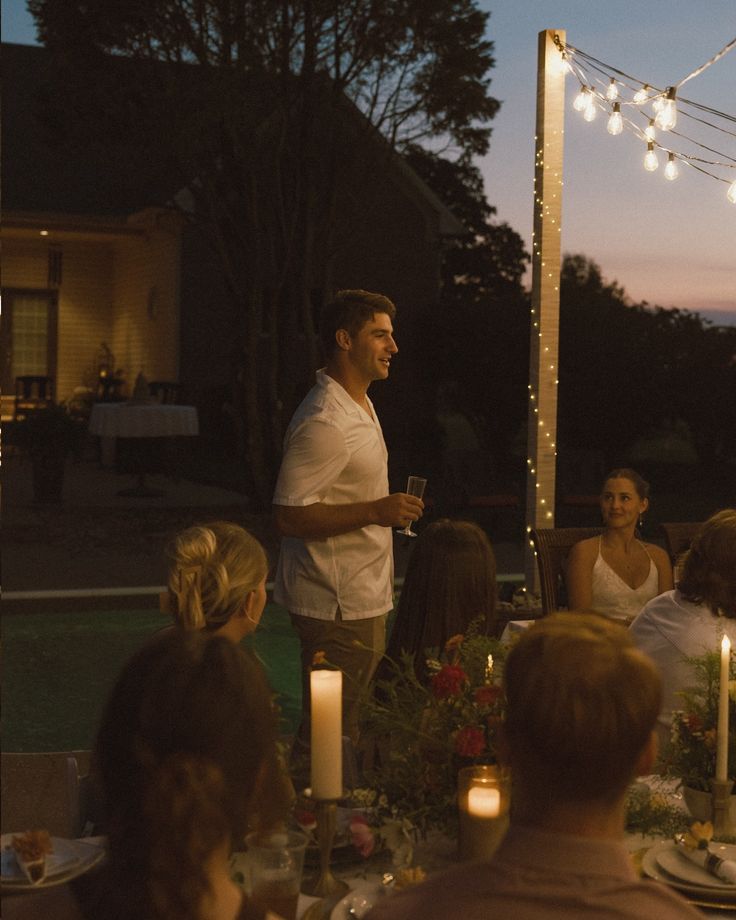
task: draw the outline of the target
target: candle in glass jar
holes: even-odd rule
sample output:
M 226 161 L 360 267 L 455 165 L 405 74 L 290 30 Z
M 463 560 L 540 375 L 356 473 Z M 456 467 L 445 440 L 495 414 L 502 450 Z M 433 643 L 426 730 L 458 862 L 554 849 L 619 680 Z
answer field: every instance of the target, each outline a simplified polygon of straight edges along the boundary
M 716 765 L 716 781 L 726 781 L 728 772 L 729 705 L 729 677 L 730 651 L 731 645 L 728 636 L 723 635 L 721 645 L 720 676 L 718 706 Z
M 312 671 L 310 677 L 311 701 L 311 784 L 312 796 L 316 799 L 338 799 L 342 797 L 342 672 L 322 669 Z
M 479 787 L 471 787 L 468 792 L 468 813 L 473 816 L 483 818 L 494 818 L 498 817 L 500 809 L 500 791 L 496 788 L 485 788 Z

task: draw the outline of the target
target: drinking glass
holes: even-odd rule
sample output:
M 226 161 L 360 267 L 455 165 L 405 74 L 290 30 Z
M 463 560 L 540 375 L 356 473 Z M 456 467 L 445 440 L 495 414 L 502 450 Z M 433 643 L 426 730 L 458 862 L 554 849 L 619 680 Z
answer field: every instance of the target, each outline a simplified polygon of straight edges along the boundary
M 417 497 L 422 498 L 427 482 L 426 478 L 410 475 L 407 482 L 406 493 Z M 412 531 L 410 522 L 406 527 L 397 531 L 407 537 L 415 537 L 418 535 Z
M 297 831 L 284 831 L 264 835 L 254 832 L 246 836 L 246 891 L 255 907 L 264 912 L 271 911 L 288 920 L 296 920 L 297 904 L 301 885 L 304 855 L 308 840 L 305 834 Z

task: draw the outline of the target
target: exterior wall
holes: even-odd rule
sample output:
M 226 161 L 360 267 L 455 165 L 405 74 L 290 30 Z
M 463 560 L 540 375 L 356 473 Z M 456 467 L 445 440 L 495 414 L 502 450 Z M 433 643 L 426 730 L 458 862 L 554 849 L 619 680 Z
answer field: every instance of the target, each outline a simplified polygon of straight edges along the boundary
M 129 391 L 133 386 L 137 373 L 142 370 L 148 379 L 178 380 L 178 368 L 180 233 L 178 221 L 161 212 L 145 211 L 131 218 L 128 224 L 145 228 L 146 232 L 139 235 L 110 234 L 107 239 L 101 234 L 59 231 L 51 230 L 48 237 L 31 237 L 26 233 L 14 238 L 10 229 L 3 233 L 3 286 L 10 288 L 47 289 L 49 244 L 62 252 L 62 278 L 58 290 L 58 327 L 56 391 L 58 401 L 66 400 L 78 386 L 94 384 L 95 360 L 102 342 L 107 343 L 115 356 L 116 368 L 123 368 Z
M 180 231 L 178 221 L 165 214 L 151 210 L 133 216 L 129 221 L 130 225 L 146 229 L 145 235 L 121 239 L 116 243 L 113 291 L 113 329 L 110 344 L 118 365 L 124 369 L 130 391 L 140 371 L 149 380 L 179 380 L 178 342 L 179 264 Z
M 109 340 L 112 322 L 112 295 L 111 282 L 114 250 L 111 244 L 74 241 L 58 244 L 63 254 L 62 281 L 58 291 L 58 329 L 56 393 L 59 401 L 68 398 L 76 387 L 84 383 L 85 373 L 91 366 L 101 342 Z M 49 244 L 45 239 L 14 239 L 6 233 L 3 245 L 3 287 L 47 289 L 48 254 Z

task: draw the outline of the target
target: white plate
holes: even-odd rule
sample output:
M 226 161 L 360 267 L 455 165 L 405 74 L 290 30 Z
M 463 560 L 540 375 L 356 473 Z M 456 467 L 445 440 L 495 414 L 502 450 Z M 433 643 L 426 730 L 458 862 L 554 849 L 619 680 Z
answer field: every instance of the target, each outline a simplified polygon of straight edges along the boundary
M 670 874 L 667 870 L 663 870 L 658 860 L 659 851 L 670 849 L 674 849 L 675 845 L 672 841 L 663 841 L 650 848 L 644 855 L 642 862 L 642 870 L 647 876 L 677 889 L 695 898 L 712 899 L 731 905 L 736 905 L 736 892 L 725 888 L 717 887 L 718 879 L 712 876 L 713 885 L 709 883 L 705 885 L 684 881 Z M 733 890 L 733 885 L 728 887 Z
M 389 889 L 380 882 L 359 884 L 337 903 L 330 914 L 330 920 L 353 920 L 348 911 L 352 908 L 358 918 L 362 917 L 386 895 Z
M 3 834 L 0 838 L 0 883 L 3 889 L 12 890 L 31 889 L 35 890 L 65 883 L 85 872 L 101 860 L 104 855 L 104 848 L 95 844 L 55 837 L 51 838 L 53 850 L 47 855 L 46 876 L 42 882 L 32 883 L 18 866 L 11 844 L 13 834 Z
M 693 862 L 674 844 L 661 848 L 655 856 L 661 868 L 681 881 L 691 884 L 722 889 L 736 893 L 736 885 L 727 882 L 718 878 Z M 736 845 L 716 844 L 710 844 L 710 852 L 724 859 L 736 860 Z

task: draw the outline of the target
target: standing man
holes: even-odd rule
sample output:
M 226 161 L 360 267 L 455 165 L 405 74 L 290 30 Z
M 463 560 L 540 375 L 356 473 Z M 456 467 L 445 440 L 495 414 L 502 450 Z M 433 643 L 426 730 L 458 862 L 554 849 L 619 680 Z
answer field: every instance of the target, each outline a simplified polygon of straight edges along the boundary
M 404 493 L 388 494 L 387 452 L 378 418 L 367 394 L 371 382 L 388 378 L 391 360 L 398 350 L 393 335 L 394 304 L 384 295 L 358 290 L 340 291 L 322 311 L 320 334 L 327 365 L 317 372 L 317 381 L 295 413 L 285 436 L 283 459 L 273 499 L 276 525 L 283 538 L 277 568 L 274 599 L 288 609 L 301 644 L 302 684 L 302 719 L 297 744 L 304 752 L 309 742 L 310 691 L 309 676 L 315 651 L 323 651 L 328 661 L 343 669 L 343 730 L 356 744 L 358 736 L 358 710 L 361 697 L 385 651 L 385 616 L 393 605 L 393 560 L 392 527 L 403 526 L 422 517 L 423 501 Z

